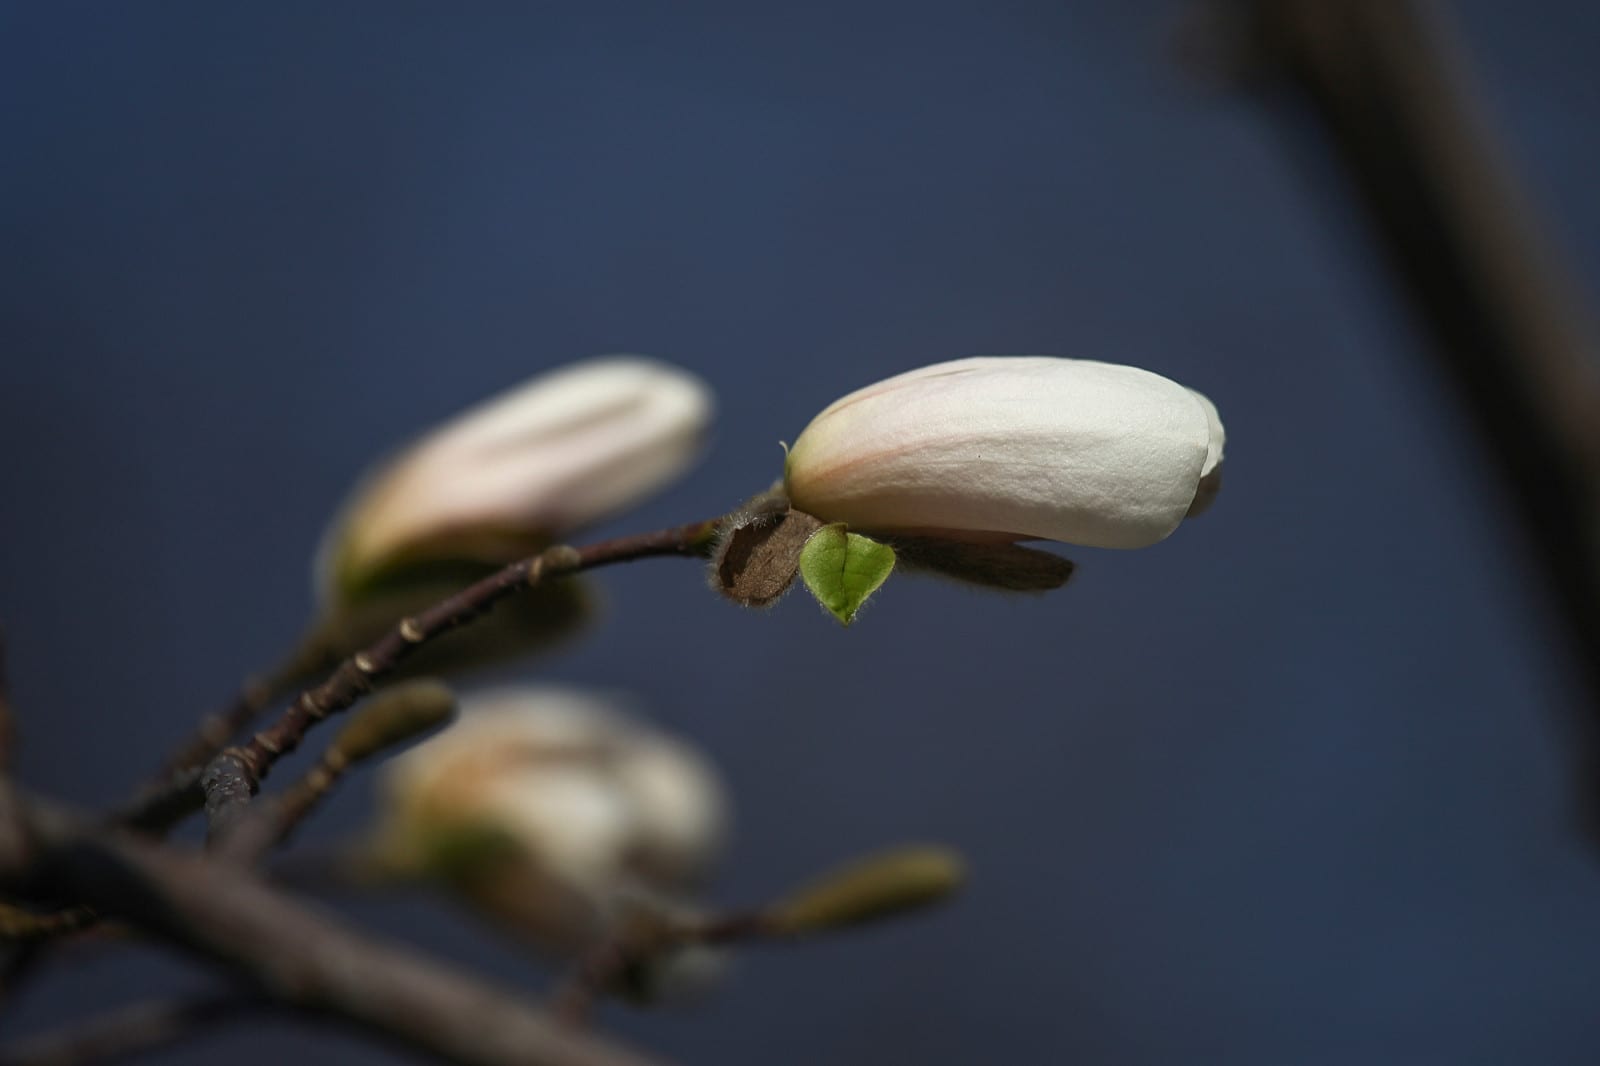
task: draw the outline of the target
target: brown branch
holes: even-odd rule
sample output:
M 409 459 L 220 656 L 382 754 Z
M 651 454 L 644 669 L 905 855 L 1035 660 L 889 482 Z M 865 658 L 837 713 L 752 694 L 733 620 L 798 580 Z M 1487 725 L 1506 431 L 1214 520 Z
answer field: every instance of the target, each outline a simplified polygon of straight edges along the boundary
M 261 994 L 304 1013 L 334 1020 L 372 1036 L 449 1061 L 481 1066 L 643 1066 L 646 1059 L 616 1046 L 572 1031 L 507 992 L 413 952 L 355 932 L 269 888 L 244 867 L 87 825 L 39 801 L 25 801 L 0 795 L 0 886 L 11 892 L 73 899 L 178 947 L 248 981 Z
M 577 965 L 551 998 L 551 1012 L 569 1026 L 585 1025 L 599 998 L 628 984 L 629 975 L 673 951 L 692 945 L 723 945 L 764 939 L 777 933 L 767 914 L 761 911 L 738 911 L 707 917 L 683 918 L 662 914 L 643 915 L 640 921 L 626 923 L 599 941 L 577 961 Z
M 108 823 L 125 827 L 156 836 L 162 836 L 189 815 L 200 809 L 204 802 L 204 793 L 201 787 L 203 768 L 197 767 L 174 773 L 162 786 L 147 791 L 133 801 L 108 815 Z
M 248 814 L 242 816 L 220 850 L 222 856 L 235 861 L 250 863 L 256 861 L 287 839 L 329 792 L 346 770 L 344 764 L 337 763 L 330 765 L 325 758 L 290 789 L 266 802 L 253 805 Z
M 196 725 L 192 734 L 175 746 L 154 776 L 155 782 L 165 782 L 181 772 L 204 766 L 234 738 L 270 708 L 272 702 L 299 674 L 286 666 L 265 677 L 248 679 L 226 708 L 205 714 Z
M 841 930 L 907 914 L 945 900 L 960 887 L 965 877 L 965 862 L 958 854 L 939 846 L 899 845 L 856 859 L 759 908 L 707 915 L 683 914 L 643 899 L 622 912 L 609 934 L 584 957 L 554 999 L 554 1013 L 574 1024 L 582 1023 L 598 996 L 612 991 L 648 994 L 650 965 L 687 945 L 715 945 L 761 940 L 792 939 Z
M 23 1039 L 0 1049 L 0 1066 L 80 1066 L 150 1052 L 241 1017 L 271 1011 L 275 1005 L 255 994 L 220 993 L 192 999 L 156 1000 L 134 1004 L 94 1018 L 74 1022 L 62 1029 Z
M 1409 0 L 1234 0 L 1245 17 L 1246 55 L 1252 70 L 1288 90 L 1332 148 L 1420 322 L 1432 336 L 1434 353 L 1492 448 L 1562 618 L 1596 710 L 1600 711 L 1600 353 L 1590 323 L 1553 256 L 1542 242 L 1509 167 L 1475 108 L 1462 68 L 1431 9 Z M 1600 738 L 1592 718 L 1583 731 L 1592 748 Z
M 323 657 L 314 649 L 302 646 L 264 675 L 247 680 L 227 707 L 203 716 L 190 736 L 176 745 L 160 767 L 129 804 L 114 816 L 115 821 L 159 835 L 201 806 L 197 786 L 204 767 L 294 684 L 313 674 Z
M 601 542 L 577 549 L 561 545 L 511 564 L 420 613 L 404 619 L 379 641 L 345 660 L 322 685 L 306 690 L 274 723 L 241 746 L 225 750 L 206 767 L 202 780 L 211 839 L 222 839 L 234 827 L 260 782 L 278 759 L 294 750 L 314 724 L 351 706 L 419 646 L 478 617 L 511 594 L 551 578 L 564 577 L 611 564 L 662 555 L 696 556 L 705 554 L 720 518 Z
M 302 774 L 292 785 L 266 803 L 255 804 L 225 841 L 221 853 L 238 861 L 253 862 L 287 839 L 330 793 L 352 766 L 365 762 L 447 724 L 456 714 L 456 697 L 449 687 L 438 681 L 423 680 L 392 685 L 366 701 L 325 750 L 314 766 Z

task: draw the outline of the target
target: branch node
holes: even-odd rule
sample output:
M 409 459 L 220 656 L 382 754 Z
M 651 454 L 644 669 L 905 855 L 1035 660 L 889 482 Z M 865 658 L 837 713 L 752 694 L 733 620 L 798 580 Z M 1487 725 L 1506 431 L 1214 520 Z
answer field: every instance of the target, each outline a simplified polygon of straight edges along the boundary
M 556 545 L 547 549 L 536 558 L 529 574 L 529 582 L 534 583 L 541 579 L 547 570 L 559 574 L 569 573 L 578 570 L 582 565 L 582 555 L 577 549 L 567 545 Z

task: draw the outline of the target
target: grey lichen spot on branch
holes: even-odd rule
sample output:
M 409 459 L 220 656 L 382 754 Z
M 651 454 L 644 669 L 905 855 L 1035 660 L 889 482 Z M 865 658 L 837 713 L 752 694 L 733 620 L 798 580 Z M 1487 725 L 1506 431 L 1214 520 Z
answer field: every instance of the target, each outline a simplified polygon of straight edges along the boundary
M 374 758 L 446 724 L 455 715 L 456 699 L 450 688 L 434 679 L 402 683 L 377 693 L 360 708 L 323 754 L 321 760 L 283 793 L 267 803 L 254 805 L 247 816 L 235 817 L 221 848 L 228 857 L 245 862 L 254 861 L 288 837 L 318 806 L 350 766 Z
M 204 790 L 206 815 L 209 828 L 208 839 L 214 841 L 223 839 L 235 828 L 256 790 L 258 775 L 253 768 L 247 765 L 247 754 L 244 749 L 230 748 L 211 762 L 201 776 L 201 786 Z

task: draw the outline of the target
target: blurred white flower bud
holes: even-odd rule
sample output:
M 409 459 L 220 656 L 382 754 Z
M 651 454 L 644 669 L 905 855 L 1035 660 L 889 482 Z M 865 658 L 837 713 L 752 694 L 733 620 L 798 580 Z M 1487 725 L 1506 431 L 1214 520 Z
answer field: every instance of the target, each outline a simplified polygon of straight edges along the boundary
M 697 455 L 714 406 L 709 387 L 686 371 L 643 357 L 613 356 L 581 362 L 539 376 L 468 411 L 422 437 L 364 479 L 324 537 L 316 570 L 323 602 L 339 599 L 397 569 L 442 561 L 504 564 L 637 502 L 681 474 Z
M 727 818 L 723 789 L 712 767 L 695 750 L 588 693 L 549 687 L 518 687 L 490 691 L 466 699 L 457 723 L 391 762 L 385 777 L 378 847 L 393 862 L 448 881 L 483 910 L 548 949 L 564 953 L 588 944 L 625 900 L 684 889 L 706 870 L 723 839 Z
M 816 417 L 793 444 L 786 466 L 786 489 L 795 507 L 828 522 L 844 522 L 864 532 L 928 534 L 994 540 L 1041 538 L 1097 547 L 1136 548 L 1163 540 L 1191 510 L 1204 479 L 1213 484 L 1222 460 L 1224 430 L 1215 408 L 1204 396 L 1156 374 L 1133 367 L 1049 357 L 979 357 L 938 364 L 898 375 L 841 398 Z

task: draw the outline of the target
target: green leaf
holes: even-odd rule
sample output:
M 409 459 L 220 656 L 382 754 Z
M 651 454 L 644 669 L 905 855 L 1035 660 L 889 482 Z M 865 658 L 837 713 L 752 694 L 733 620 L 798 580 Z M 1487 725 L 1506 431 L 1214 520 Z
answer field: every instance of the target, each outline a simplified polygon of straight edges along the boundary
M 799 567 L 804 583 L 821 605 L 846 625 L 850 624 L 867 598 L 883 584 L 894 568 L 895 554 L 892 548 L 861 535 L 848 532 L 844 524 L 838 523 L 821 527 L 807 540 L 800 554 Z

